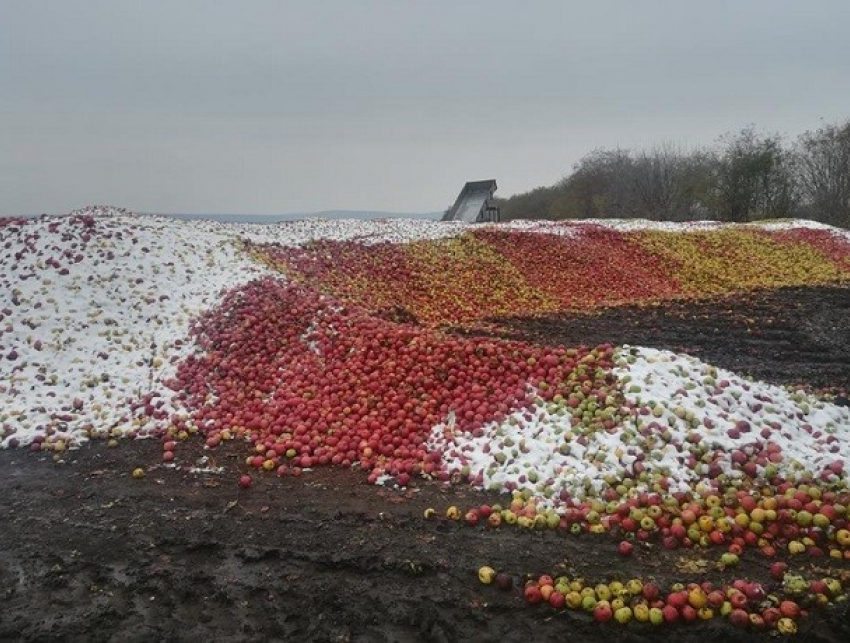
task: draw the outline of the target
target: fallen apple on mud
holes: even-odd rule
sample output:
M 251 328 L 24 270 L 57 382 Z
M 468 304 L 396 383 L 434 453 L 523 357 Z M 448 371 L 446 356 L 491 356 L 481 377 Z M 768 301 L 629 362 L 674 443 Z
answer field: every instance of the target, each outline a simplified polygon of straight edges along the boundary
M 504 572 L 498 572 L 495 577 L 494 581 L 497 587 L 504 591 L 509 591 L 513 586 L 513 578 L 508 574 Z
M 489 566 L 482 566 L 478 571 L 478 578 L 482 584 L 491 584 L 495 579 L 497 575 L 496 570 Z

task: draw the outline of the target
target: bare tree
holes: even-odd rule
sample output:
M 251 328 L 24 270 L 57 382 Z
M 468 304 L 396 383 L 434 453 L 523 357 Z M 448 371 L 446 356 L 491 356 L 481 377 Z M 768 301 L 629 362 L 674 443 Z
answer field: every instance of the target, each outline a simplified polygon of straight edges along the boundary
M 642 151 L 637 154 L 633 164 L 631 181 L 637 203 L 635 205 L 642 212 L 644 217 L 659 220 L 668 220 L 674 215 L 677 205 L 681 202 L 677 178 L 680 156 L 671 145 L 661 145 L 648 152 Z
M 795 152 L 795 164 L 803 200 L 810 213 L 811 217 L 823 222 L 850 228 L 850 120 L 842 125 L 826 125 L 813 132 L 809 131 L 799 137 Z
M 521 218 L 565 219 L 572 218 L 647 218 L 659 220 L 690 220 L 710 218 L 739 222 L 757 219 L 797 216 L 802 212 L 815 219 L 835 225 L 850 227 L 850 125 L 850 120 L 842 125 L 829 125 L 801 136 L 792 150 L 786 147 L 781 136 L 758 133 L 753 125 L 720 138 L 716 148 L 688 151 L 666 144 L 644 151 L 600 148 L 592 151 L 574 165 L 573 172 L 551 187 L 542 187 L 500 202 L 504 219 Z
M 752 125 L 735 134 L 721 137 L 722 146 L 713 187 L 713 205 L 719 218 L 728 221 L 740 222 L 765 217 L 787 217 L 794 213 L 797 203 L 795 179 L 790 154 L 783 148 L 780 136 L 759 135 Z
M 711 156 L 699 150 L 688 153 L 670 143 L 655 147 L 648 152 L 642 151 L 636 156 L 632 165 L 633 215 L 658 220 L 690 220 L 701 210 L 700 204 L 704 199 L 704 194 L 711 176 L 713 161 Z
M 577 216 L 584 218 L 613 218 L 627 216 L 632 216 L 633 199 L 631 182 L 633 161 L 629 150 L 621 149 L 606 150 L 601 148 L 592 151 L 575 165 L 573 174 L 565 178 L 559 186 L 570 198 L 577 211 Z

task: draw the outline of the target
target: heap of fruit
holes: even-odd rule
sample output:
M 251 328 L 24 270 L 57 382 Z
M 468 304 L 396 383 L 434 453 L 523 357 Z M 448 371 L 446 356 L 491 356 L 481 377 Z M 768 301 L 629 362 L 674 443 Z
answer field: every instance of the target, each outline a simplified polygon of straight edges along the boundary
M 655 625 L 685 623 L 724 617 L 733 626 L 758 630 L 772 629 L 786 635 L 797 633 L 797 620 L 805 617 L 810 609 L 846 599 L 842 582 L 832 577 L 808 580 L 800 576 L 785 574 L 769 585 L 739 579 L 727 585 L 716 586 L 709 582 L 683 584 L 678 583 L 664 589 L 653 582 L 634 578 L 623 582 L 617 580 L 592 584 L 580 578 L 544 575 L 526 582 L 523 589 L 524 600 L 530 605 L 547 604 L 557 610 L 565 609 L 586 612 L 596 621 L 602 623 L 614 621 L 624 626 L 631 622 Z M 485 565 L 478 572 L 479 580 L 485 584 L 495 584 L 502 589 L 509 590 L 513 584 L 510 576 Z
M 238 288 L 195 326 L 201 352 L 184 360 L 172 385 L 193 417 L 178 421 L 172 432 L 201 429 L 210 448 L 229 438 L 248 439 L 254 447 L 247 464 L 284 475 L 320 464 L 364 467 L 373 483 L 391 476 L 404 486 L 416 475 L 468 480 L 494 490 L 528 489 L 552 508 L 592 498 L 610 501 L 632 492 L 683 493 L 704 477 L 709 491 L 758 485 L 805 482 L 812 473 L 828 483 L 842 478 L 847 452 L 833 432 L 847 415 L 800 395 L 754 385 L 707 365 L 638 349 L 622 354 L 609 345 L 594 348 L 534 348 L 523 343 L 461 338 L 402 321 L 457 323 L 491 314 L 715 292 L 733 287 L 708 277 L 747 255 L 762 258 L 760 278 L 781 278 L 789 262 L 802 269 L 788 272 L 790 280 L 840 281 L 842 268 L 825 252 L 827 238 L 809 245 L 804 233 L 727 230 L 676 232 L 680 246 L 713 253 L 701 273 L 672 250 L 664 232 L 625 233 L 584 224 L 559 235 L 484 229 L 455 238 L 399 244 L 319 241 L 300 247 L 249 243 L 250 253 L 297 278 L 294 283 L 268 278 Z M 569 286 L 558 296 L 522 257 L 531 244 L 560 270 L 571 269 Z M 623 263 L 604 260 L 610 289 L 599 288 L 597 258 L 623 258 Z M 802 455 L 791 448 L 803 438 L 811 449 Z
M 784 482 L 775 490 L 769 487 L 760 492 L 727 490 L 725 495 L 677 493 L 666 496 L 643 492 L 629 497 L 584 501 L 560 512 L 539 506 L 528 490 L 514 492 L 509 505 L 481 505 L 462 510 L 453 505 L 445 510 L 447 520 L 463 520 L 470 526 L 482 525 L 497 528 L 506 525 L 541 530 L 552 529 L 564 534 L 605 533 L 621 541 L 618 550 L 624 556 L 632 555 L 633 543 L 656 543 L 669 550 L 697 548 L 725 548 L 719 560 L 719 568 L 734 567 L 745 549 L 757 549 L 764 557 L 791 556 L 804 553 L 816 557 L 828 556 L 837 560 L 850 560 L 850 491 L 822 491 L 818 486 L 802 485 L 795 488 Z M 432 508 L 426 512 L 426 518 L 436 518 L 439 514 Z
M 356 463 L 376 482 L 381 475 L 395 476 L 403 486 L 414 475 L 425 474 L 447 480 L 452 472 L 441 467 L 442 454 L 425 446 L 433 428 L 451 418 L 454 431 L 481 436 L 487 423 L 503 421 L 509 414 L 531 408 L 537 398 L 532 389 L 546 382 L 545 398 L 565 398 L 612 385 L 613 348 L 607 345 L 592 349 L 541 348 L 518 342 L 462 338 L 415 326 L 389 322 L 356 308 L 348 309 L 310 289 L 268 278 L 229 292 L 222 306 L 207 314 L 197 325 L 198 341 L 203 352 L 184 361 L 171 385 L 193 413 L 185 424 L 199 427 L 211 448 L 228 439 L 249 439 L 254 446 L 249 465 L 285 474 L 293 467 L 303 468 L 331 464 L 350 466 Z M 454 472 L 469 479 L 469 472 L 460 465 Z
M 76 441 L 101 435 L 111 439 L 159 428 L 165 462 L 174 461 L 179 444 L 199 432 L 210 449 L 230 439 L 248 442 L 247 466 L 286 476 L 320 465 L 360 467 L 374 484 L 392 478 L 402 487 L 418 476 L 465 481 L 514 496 L 506 507 L 448 508 L 446 518 L 493 529 L 505 524 L 570 533 L 610 533 L 625 557 L 647 542 L 667 549 L 720 547 L 719 566 L 734 567 L 747 547 L 771 558 L 803 554 L 850 560 L 850 499 L 843 470 L 850 460 L 849 413 L 805 394 L 754 383 L 684 356 L 631 347 L 538 347 L 519 342 L 464 338 L 436 329 L 495 317 L 714 295 L 755 288 L 842 283 L 850 277 L 850 241 L 828 230 L 749 228 L 623 231 L 600 225 L 567 224 L 521 230 L 488 226 L 458 235 L 445 229 L 396 242 L 362 243 L 343 223 L 334 223 L 336 240 L 279 243 L 247 232 L 239 253 L 220 232 L 177 230 L 175 223 L 152 219 L 136 225 L 121 212 L 101 216 L 83 212 L 66 220 L 0 221 L 0 233 L 9 256 L 0 262 L 0 277 L 9 295 L 0 311 L 0 358 L 12 365 L 12 377 L 0 390 L 0 441 L 61 454 Z M 579 579 L 541 577 L 523 588 L 528 602 L 585 610 L 599 620 L 667 622 L 727 616 L 734 624 L 792 632 L 804 610 L 843 597 L 841 583 L 833 578 L 808 580 L 789 573 L 781 560 L 773 566 L 774 587 L 739 580 L 727 586 L 693 585 L 665 590 L 637 580 L 588 586 Z M 482 567 L 480 580 L 510 589 L 511 576 Z M 183 329 L 199 309 L 208 309 L 194 324 L 195 347 L 184 342 Z M 64 381 L 47 370 L 58 355 L 71 365 Z M 293 238 L 312 238 L 316 230 L 299 228 Z M 272 277 L 249 257 L 285 274 Z M 208 310 L 222 288 L 231 287 L 220 304 Z M 255 479 L 245 473 L 238 483 L 247 490 Z M 91 301 L 77 308 L 80 291 Z
M 552 388 L 547 381 L 539 382 L 534 408 L 515 412 L 505 422 L 488 424 L 480 436 L 450 430 L 452 426 L 437 427 L 428 442 L 430 448 L 441 452 L 448 467 L 467 469 L 492 491 L 527 489 L 549 507 L 562 507 L 576 501 L 595 499 L 607 501 L 642 492 L 685 494 L 698 485 L 699 495 L 779 485 L 816 482 L 830 485 L 841 481 L 850 453 L 850 444 L 841 439 L 850 423 L 849 410 L 799 392 L 744 379 L 691 357 L 652 349 L 625 348 L 614 351 L 614 384 L 597 373 L 583 381 L 581 387 L 566 394 Z
M 557 234 L 486 227 L 456 237 L 400 244 L 320 241 L 296 248 L 266 242 L 249 245 L 252 254 L 272 267 L 350 303 L 358 303 L 373 311 L 400 306 L 423 324 L 460 324 L 503 315 L 529 315 L 567 309 L 585 309 L 624 303 L 644 303 L 679 297 L 701 297 L 753 289 L 847 282 L 850 275 L 850 241 L 827 230 L 800 228 L 773 230 L 757 227 L 622 231 L 593 224 L 565 224 Z
M 219 302 L 219 291 L 267 272 L 226 241 L 222 234 L 204 231 L 187 223 L 155 217 L 137 216 L 115 208 L 93 207 L 65 216 L 4 220 L 0 227 L 0 410 L 0 447 L 23 446 L 61 458 L 66 451 L 90 439 L 113 440 L 156 432 L 174 414 L 179 414 L 163 381 L 173 376 L 176 363 L 189 348 L 186 342 L 191 318 Z

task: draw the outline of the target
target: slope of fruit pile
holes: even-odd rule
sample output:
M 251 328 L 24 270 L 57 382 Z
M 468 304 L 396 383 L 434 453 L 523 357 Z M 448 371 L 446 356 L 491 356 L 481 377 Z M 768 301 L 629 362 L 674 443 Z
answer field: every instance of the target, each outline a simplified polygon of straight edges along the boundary
M 406 484 L 412 475 L 424 473 L 447 478 L 440 451 L 425 444 L 434 428 L 451 416 L 456 432 L 483 437 L 487 425 L 503 422 L 513 412 L 530 412 L 537 399 L 530 386 L 549 381 L 547 397 L 565 397 L 595 387 L 613 386 L 613 348 L 588 349 L 540 348 L 517 342 L 460 338 L 437 331 L 380 319 L 359 308 L 349 309 L 309 288 L 267 277 L 230 292 L 222 305 L 201 319 L 196 327 L 203 352 L 182 362 L 176 377 L 186 405 L 195 410 L 192 420 L 204 433 L 210 446 L 232 437 L 249 439 L 256 453 L 248 460 L 251 465 L 285 474 L 289 467 L 355 463 L 371 472 L 371 481 L 386 473 Z
M 370 239 L 380 242 L 399 242 L 414 239 L 437 239 L 458 233 L 459 228 L 420 221 L 301 221 L 271 226 L 225 224 L 203 221 L 182 221 L 134 213 L 110 206 L 92 206 L 61 216 L 0 218 L 0 377 L 0 447 L 21 445 L 58 454 L 92 437 L 113 439 L 157 432 L 168 418 L 181 423 L 189 416 L 186 409 L 175 407 L 171 388 L 179 361 L 193 350 L 189 336 L 191 322 L 203 312 L 215 308 L 226 291 L 269 272 L 239 249 L 243 239 L 294 247 L 318 239 Z
M 625 303 L 645 303 L 678 297 L 703 297 L 759 288 L 846 283 L 850 278 L 850 238 L 828 229 L 795 228 L 773 229 L 750 227 L 703 229 L 619 230 L 594 224 L 561 225 L 562 233 L 484 227 L 453 238 L 399 244 L 322 241 L 294 249 L 280 244 L 253 244 L 253 255 L 294 279 L 308 283 L 348 303 L 358 303 L 373 311 L 399 306 L 424 324 L 459 324 L 506 315 L 530 315 L 560 310 L 582 310 Z
M 59 452 L 91 437 L 113 438 L 155 431 L 158 425 L 176 411 L 162 382 L 174 374 L 176 363 L 189 349 L 187 342 L 191 319 L 217 302 L 221 291 L 266 272 L 243 256 L 221 234 L 205 233 L 183 223 L 156 217 L 138 217 L 117 208 L 95 207 L 59 217 L 7 220 L 0 228 L 0 410 L 0 445 L 5 446 L 24 445 Z

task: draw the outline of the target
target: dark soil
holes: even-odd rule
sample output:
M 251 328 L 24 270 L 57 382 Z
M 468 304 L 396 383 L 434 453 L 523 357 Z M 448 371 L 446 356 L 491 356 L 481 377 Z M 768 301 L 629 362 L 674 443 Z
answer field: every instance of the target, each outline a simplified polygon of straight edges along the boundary
M 639 577 L 659 582 L 728 581 L 737 575 L 769 583 L 768 560 L 757 552 L 746 552 L 738 570 L 694 572 L 693 563 L 717 560 L 720 550 L 667 552 L 656 545 L 640 545 L 632 558 L 621 558 L 610 535 L 574 536 L 509 528 L 489 529 L 423 518 L 424 508 L 468 507 L 501 499 L 463 487 L 446 488 L 431 482 L 405 492 L 370 486 L 359 472 L 323 468 L 294 479 L 259 474 L 250 490 L 239 489 L 235 479 L 246 469 L 240 445 L 205 453 L 197 440 L 180 445 L 176 468 L 159 465 L 161 449 L 157 441 L 126 442 L 113 450 L 100 443 L 67 454 L 63 463 L 23 451 L 0 451 L 0 640 L 137 641 L 170 640 L 201 641 L 564 641 L 769 640 L 770 634 L 736 631 L 720 619 L 684 626 L 596 625 L 585 614 L 526 605 L 519 590 L 525 574 L 565 573 L 596 582 Z M 512 334 L 537 341 L 572 344 L 611 341 L 685 349 L 709 361 L 773 381 L 847 387 L 850 377 L 850 289 L 786 290 L 712 304 L 613 309 L 598 315 L 510 321 Z M 800 624 L 799 641 L 850 641 L 850 611 L 845 604 L 815 611 Z M 476 570 L 485 563 L 514 575 L 515 588 L 508 593 L 478 583 Z M 850 571 L 850 564 L 809 558 L 791 564 L 811 577 Z M 189 471 L 205 454 L 226 470 L 220 474 Z M 143 480 L 130 475 L 140 465 L 148 470 Z
M 779 384 L 803 384 L 818 388 L 850 389 L 850 287 L 822 287 L 818 288 L 792 288 L 755 293 L 694 303 L 682 301 L 650 306 L 629 306 L 609 309 L 590 315 L 557 315 L 529 318 L 509 318 L 492 320 L 503 328 L 497 335 L 528 341 L 569 345 L 582 344 L 594 345 L 605 343 L 641 345 L 687 353 L 718 366 L 759 379 Z

